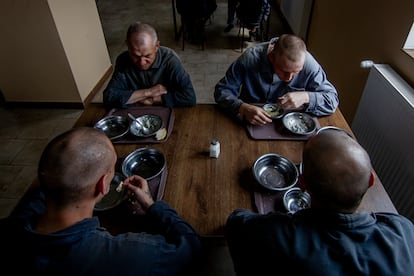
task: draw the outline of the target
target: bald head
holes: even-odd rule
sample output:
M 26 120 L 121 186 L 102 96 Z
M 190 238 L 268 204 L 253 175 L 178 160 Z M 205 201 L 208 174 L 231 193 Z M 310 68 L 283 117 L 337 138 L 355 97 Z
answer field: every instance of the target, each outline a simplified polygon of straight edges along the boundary
M 366 151 L 353 139 L 343 132 L 336 130 L 328 129 L 313 137 L 306 143 L 303 154 L 303 175 L 313 199 L 318 202 L 322 206 L 343 213 L 351 213 L 355 211 L 363 197 L 369 186 L 372 169 L 370 159 Z
M 277 40 L 272 51 L 274 58 L 278 58 L 283 57 L 291 62 L 300 63 L 304 62 L 306 54 L 306 46 L 303 40 L 295 35 L 287 34 L 282 34 Z
M 127 32 L 126 40 L 128 44 L 135 43 L 138 45 L 144 45 L 149 43 L 153 46 L 155 46 L 158 40 L 157 34 L 155 29 L 151 26 L 145 23 L 138 22 L 134 22 L 136 23 L 131 24 L 128 29 Z M 130 41 L 134 39 L 134 42 Z
M 105 174 L 113 170 L 116 159 L 116 154 L 113 146 L 111 142 L 104 133 L 93 128 L 84 127 L 72 129 L 54 138 L 46 147 L 41 156 L 38 169 L 38 176 L 41 184 L 49 194 L 52 194 L 52 198 L 62 204 L 79 201 L 86 193 L 93 191 L 94 187 L 100 178 Z

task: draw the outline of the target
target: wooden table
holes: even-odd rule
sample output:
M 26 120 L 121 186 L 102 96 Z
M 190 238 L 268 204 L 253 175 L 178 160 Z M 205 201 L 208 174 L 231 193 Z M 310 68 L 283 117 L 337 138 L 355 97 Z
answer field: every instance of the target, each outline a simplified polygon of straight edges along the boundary
M 250 187 L 254 181 L 251 171 L 254 161 L 260 156 L 267 153 L 277 153 L 285 156 L 295 163 L 301 162 L 301 157 L 304 141 L 266 140 L 254 140 L 249 137 L 245 127 L 225 114 L 214 104 L 199 104 L 190 108 L 174 108 L 175 120 L 173 130 L 167 141 L 157 144 L 116 144 L 115 148 L 119 157 L 124 157 L 137 148 L 142 147 L 153 147 L 162 151 L 166 155 L 168 173 L 164 196 L 163 200 L 168 203 L 203 236 L 222 236 L 225 222 L 229 214 L 236 208 L 244 208 L 255 210 L 252 193 Z M 376 211 L 397 212 L 389 197 L 378 178 L 375 183 L 365 196 L 359 209 L 367 211 Z M 101 104 L 91 104 L 85 110 L 74 126 L 92 126 L 105 115 L 106 111 Z M 353 133 L 341 113 L 338 109 L 333 115 L 319 118 L 320 126 L 333 125 Z M 209 145 L 212 138 L 217 138 L 221 144 L 221 152 L 218 159 L 209 157 Z M 109 230 L 111 225 L 105 225 Z

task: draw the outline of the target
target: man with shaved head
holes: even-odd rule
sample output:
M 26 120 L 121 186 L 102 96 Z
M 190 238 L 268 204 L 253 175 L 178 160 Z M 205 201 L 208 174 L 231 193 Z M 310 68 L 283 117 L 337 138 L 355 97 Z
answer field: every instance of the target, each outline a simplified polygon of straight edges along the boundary
M 390 213 L 377 213 L 359 212 L 357 209 L 365 193 L 374 182 L 374 174 L 368 154 L 356 141 L 343 131 L 328 128 L 311 138 L 305 145 L 303 153 L 303 185 L 311 196 L 311 207 L 292 214 L 277 212 L 262 215 L 243 209 L 235 210 L 228 218 L 225 229 L 225 234 L 234 266 L 237 275 L 275 275 L 279 272 L 294 275 L 414 275 L 414 227 L 412 222 L 401 215 Z
M 328 115 L 334 113 L 339 103 L 338 94 L 335 88 L 328 79 L 322 67 L 308 51 L 303 40 L 295 35 L 284 34 L 269 41 L 255 45 L 249 48 L 235 61 L 231 64 L 223 78 L 216 84 L 214 95 L 217 104 L 232 115 L 253 125 L 262 125 L 273 122 L 271 117 L 260 107 L 254 104 L 261 103 L 278 104 L 286 110 L 297 110 L 307 112 L 319 116 Z
M 127 108 L 136 105 L 160 105 L 170 107 L 188 107 L 196 105 L 196 95 L 189 75 L 184 68 L 178 56 L 172 49 L 161 46 L 155 29 L 147 23 L 135 22 L 128 27 L 126 38 L 126 42 L 128 49 L 122 53 L 117 57 L 114 71 L 111 79 L 103 93 L 103 100 L 106 107 Z
M 93 128 L 83 127 L 70 130 L 54 138 L 46 147 L 39 162 L 38 173 L 40 188 L 36 188 L 24 198 L 10 216 L 0 221 L 1 243 L 4 254 L 0 262 L 4 271 L 23 272 L 38 275 L 184 275 L 191 272 L 200 255 L 201 249 L 200 238 L 193 228 L 178 215 L 175 210 L 163 201 L 153 201 L 147 182 L 143 177 L 134 175 L 124 180 L 123 188 L 127 189 L 131 200 L 139 204 L 152 226 L 154 233 L 126 233 L 113 235 L 100 225 L 99 219 L 93 215 L 94 207 L 110 190 L 111 181 L 114 176 L 117 157 L 113 144 L 104 133 Z M 138 223 L 131 220 L 131 224 Z

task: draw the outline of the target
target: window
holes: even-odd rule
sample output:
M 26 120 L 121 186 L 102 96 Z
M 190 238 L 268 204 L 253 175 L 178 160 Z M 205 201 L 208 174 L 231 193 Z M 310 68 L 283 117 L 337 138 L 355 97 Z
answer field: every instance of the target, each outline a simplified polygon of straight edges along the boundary
M 413 58 L 414 58 L 414 21 L 411 27 L 410 31 L 403 47 L 403 51 L 407 53 L 407 54 Z

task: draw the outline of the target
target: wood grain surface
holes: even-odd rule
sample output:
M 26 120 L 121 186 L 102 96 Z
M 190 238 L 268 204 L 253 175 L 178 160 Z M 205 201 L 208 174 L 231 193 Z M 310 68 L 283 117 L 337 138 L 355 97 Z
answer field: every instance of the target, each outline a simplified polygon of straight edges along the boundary
M 295 163 L 301 162 L 302 151 L 305 141 L 277 140 L 253 140 L 248 135 L 246 126 L 224 113 L 214 104 L 199 104 L 194 107 L 188 108 L 174 108 L 175 118 L 174 126 L 169 138 L 165 143 L 155 144 L 128 144 L 114 145 L 119 157 L 124 157 L 137 148 L 144 147 L 153 147 L 162 151 L 166 156 L 168 171 L 167 181 L 163 200 L 168 203 L 203 236 L 222 236 L 225 223 L 229 214 L 236 208 L 243 208 L 255 210 L 253 191 L 256 184 L 252 174 L 252 166 L 256 159 L 265 153 L 275 153 L 283 155 Z M 360 207 L 364 211 L 384 211 L 396 213 L 396 210 L 378 178 L 376 182 L 366 195 Z M 108 112 L 99 104 L 90 104 L 85 110 L 74 126 L 92 126 Z M 318 118 L 321 127 L 330 125 L 342 128 L 350 133 L 351 129 L 338 109 L 333 115 Z M 219 158 L 209 158 L 209 145 L 212 138 L 217 138 L 222 146 Z M 106 216 L 105 225 L 109 230 L 116 223 Z

